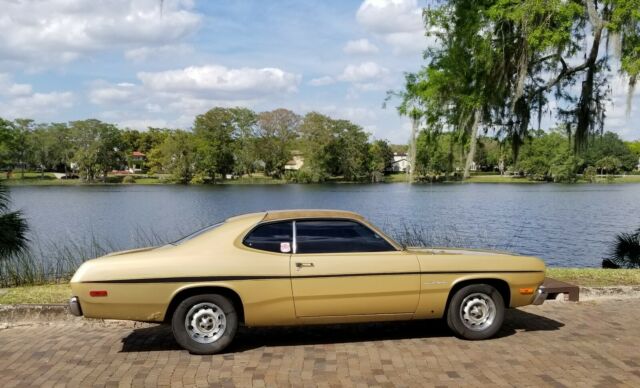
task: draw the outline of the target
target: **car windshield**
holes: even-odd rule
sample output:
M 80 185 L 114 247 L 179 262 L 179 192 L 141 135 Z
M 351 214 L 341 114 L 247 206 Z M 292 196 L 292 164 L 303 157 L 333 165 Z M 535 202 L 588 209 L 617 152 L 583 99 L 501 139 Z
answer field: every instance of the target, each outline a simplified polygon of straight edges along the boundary
M 169 243 L 171 245 L 175 245 L 173 246 L 179 245 L 196 237 L 200 235 L 210 231 L 224 224 L 224 222 L 219 222 L 212 225 L 207 226 L 182 238 L 176 241 Z

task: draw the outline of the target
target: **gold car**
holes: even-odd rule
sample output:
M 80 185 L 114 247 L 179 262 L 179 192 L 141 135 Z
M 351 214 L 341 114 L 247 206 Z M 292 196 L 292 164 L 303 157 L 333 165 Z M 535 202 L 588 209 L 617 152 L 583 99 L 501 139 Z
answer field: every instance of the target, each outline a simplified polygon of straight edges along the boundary
M 120 252 L 85 262 L 70 280 L 74 296 L 69 303 L 73 315 L 98 318 L 170 323 L 178 343 L 195 354 L 211 354 L 221 351 L 232 341 L 239 325 L 259 326 L 342 323 L 440 318 L 445 317 L 452 331 L 460 337 L 473 340 L 491 337 L 499 330 L 503 322 L 505 308 L 542 303 L 547 296 L 542 285 L 546 267 L 540 259 L 487 251 L 447 249 L 403 248 L 356 213 L 330 210 L 285 210 L 240 215 L 204 229 L 175 243 L 164 246 Z

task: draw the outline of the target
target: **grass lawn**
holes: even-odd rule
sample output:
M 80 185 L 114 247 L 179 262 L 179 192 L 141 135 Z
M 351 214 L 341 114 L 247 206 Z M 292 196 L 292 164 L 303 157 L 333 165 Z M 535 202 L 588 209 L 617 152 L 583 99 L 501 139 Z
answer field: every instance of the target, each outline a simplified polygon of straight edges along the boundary
M 578 268 L 547 268 L 547 276 L 559 280 L 582 286 L 597 286 L 640 285 L 640 269 L 618 269 Z M 68 284 L 58 284 L 20 287 L 0 289 L 0 304 L 31 304 L 54 303 L 66 303 L 71 295 L 71 290 Z
M 640 285 L 640 269 L 611 269 L 589 268 L 547 268 L 547 276 L 555 279 L 582 286 L 603 286 L 626 285 Z
M 542 183 L 538 181 L 533 181 L 523 177 L 518 177 L 495 175 L 475 175 L 462 182 L 465 183 Z
M 71 289 L 68 283 L 61 284 L 57 284 L 33 286 L 28 286 L 0 289 L 0 304 L 31 304 L 54 303 L 66 303 L 71 296 Z

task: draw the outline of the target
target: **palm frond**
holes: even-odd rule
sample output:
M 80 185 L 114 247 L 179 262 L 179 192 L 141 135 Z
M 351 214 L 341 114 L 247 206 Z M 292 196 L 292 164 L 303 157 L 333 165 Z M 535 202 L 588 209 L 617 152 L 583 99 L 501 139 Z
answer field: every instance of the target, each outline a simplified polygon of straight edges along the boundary
M 27 250 L 29 241 L 27 236 L 28 226 L 20 210 L 13 212 L 0 214 L 0 260 L 4 259 Z
M 616 236 L 615 240 L 611 246 L 609 256 L 609 260 L 610 260 L 617 265 L 624 268 L 640 268 L 640 227 L 635 233 L 621 233 Z

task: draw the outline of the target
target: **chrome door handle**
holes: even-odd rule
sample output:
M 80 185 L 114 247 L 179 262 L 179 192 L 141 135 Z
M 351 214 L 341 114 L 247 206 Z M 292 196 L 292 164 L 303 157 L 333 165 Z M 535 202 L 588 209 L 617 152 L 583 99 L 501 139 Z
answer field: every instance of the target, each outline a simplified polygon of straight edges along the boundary
M 310 267 L 314 267 L 314 263 L 310 262 L 296 262 L 295 264 L 297 268 Z

